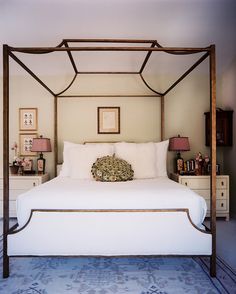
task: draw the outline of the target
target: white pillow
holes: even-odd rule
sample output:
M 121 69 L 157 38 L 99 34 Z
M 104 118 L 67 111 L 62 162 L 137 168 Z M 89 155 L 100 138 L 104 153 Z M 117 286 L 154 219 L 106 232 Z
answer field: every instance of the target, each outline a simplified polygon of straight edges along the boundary
M 97 158 L 109 155 L 111 156 L 113 154 L 113 150 L 109 144 L 82 144 L 82 145 L 70 148 L 69 151 L 69 157 L 70 169 L 69 174 L 71 178 L 76 179 L 93 179 L 91 172 L 92 165 L 97 159 Z
M 155 143 L 156 155 L 156 168 L 157 176 L 167 176 L 167 167 L 166 169 L 167 161 L 167 153 L 169 144 L 169 140 L 166 140 L 161 142 Z
M 115 148 L 115 152 L 116 156 L 127 161 L 127 162 L 131 164 L 132 168 L 134 171 L 134 178 L 139 179 L 151 178 L 155 178 L 156 176 L 156 169 L 155 160 L 156 156 L 155 147 L 154 143 L 150 142 L 151 143 L 130 143 L 123 142 L 119 143 L 114 143 Z
M 100 142 L 102 143 L 96 142 L 85 142 L 85 145 L 101 146 L 106 146 L 110 148 L 111 148 L 112 156 L 115 152 L 115 150 L 114 143 L 108 143 Z
M 80 146 L 82 144 L 71 143 L 73 142 L 64 141 L 63 158 L 63 162 L 59 176 L 64 177 L 69 177 L 70 173 L 70 169 L 69 156 L 70 149 L 74 147 Z

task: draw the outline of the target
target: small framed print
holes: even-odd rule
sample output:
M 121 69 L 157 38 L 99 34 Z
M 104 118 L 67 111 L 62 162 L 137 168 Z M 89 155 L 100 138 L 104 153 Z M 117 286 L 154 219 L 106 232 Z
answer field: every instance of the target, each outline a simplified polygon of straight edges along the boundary
M 120 134 L 120 107 L 98 107 L 98 130 L 98 134 Z
M 33 170 L 33 160 L 31 159 L 24 159 L 23 164 L 23 170 L 24 172 L 28 172 Z
M 19 130 L 22 131 L 36 131 L 38 126 L 38 113 L 37 108 L 19 108 Z
M 19 146 L 20 156 L 24 157 L 27 156 L 36 156 L 37 154 L 37 152 L 31 152 L 32 145 L 34 137 L 35 138 L 37 138 L 37 134 L 35 133 L 24 133 L 19 135 L 19 142 L 20 142 Z

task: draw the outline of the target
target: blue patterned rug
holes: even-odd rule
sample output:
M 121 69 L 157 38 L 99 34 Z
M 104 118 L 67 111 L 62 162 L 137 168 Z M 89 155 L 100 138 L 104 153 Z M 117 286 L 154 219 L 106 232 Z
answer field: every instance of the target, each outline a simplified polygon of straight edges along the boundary
M 0 286 L 0 293 L 9 294 L 56 294 L 65 293 L 72 294 L 76 293 L 87 294 L 105 294 L 116 293 L 121 294 L 125 293 L 140 294 L 175 294 L 188 293 L 193 294 L 236 293 L 236 277 L 235 272 L 231 269 L 220 259 L 217 260 L 217 278 L 212 278 L 209 276 L 208 263 L 208 259 L 193 258 L 153 257 L 148 258 L 144 257 L 120 258 L 65 258 L 61 257 L 49 258 L 45 257 L 23 258 L 10 258 L 10 277 L 7 279 L 2 279 L 2 256 L 0 262 L 1 269 Z

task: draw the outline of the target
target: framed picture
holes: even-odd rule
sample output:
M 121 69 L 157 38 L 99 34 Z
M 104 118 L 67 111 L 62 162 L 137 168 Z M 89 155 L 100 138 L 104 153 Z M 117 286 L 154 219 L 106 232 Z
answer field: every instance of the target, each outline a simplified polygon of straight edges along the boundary
M 20 142 L 19 146 L 20 156 L 24 157 L 27 156 L 36 156 L 37 154 L 37 152 L 31 152 L 32 145 L 34 137 L 35 138 L 37 138 L 37 134 L 35 133 L 23 133 L 19 135 L 19 142 Z
M 23 166 L 23 168 L 24 172 L 28 172 L 33 170 L 33 160 L 31 159 L 24 159 Z
M 120 134 L 120 107 L 98 107 L 97 112 L 98 110 L 98 115 L 97 113 L 98 119 L 98 134 Z
M 37 108 L 19 108 L 19 130 L 22 131 L 36 131 L 38 126 L 38 121 Z

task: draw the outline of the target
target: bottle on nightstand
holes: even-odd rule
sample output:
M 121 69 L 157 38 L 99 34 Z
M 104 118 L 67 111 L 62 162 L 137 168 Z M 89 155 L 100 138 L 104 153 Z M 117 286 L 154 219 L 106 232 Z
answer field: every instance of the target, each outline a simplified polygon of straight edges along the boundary
M 37 168 L 38 174 L 44 174 L 45 172 L 45 158 L 44 158 L 42 153 L 40 153 L 40 156 L 37 160 Z
M 179 174 L 184 171 L 184 161 L 179 152 L 177 154 L 175 167 L 176 167 L 177 170 L 175 171 Z

